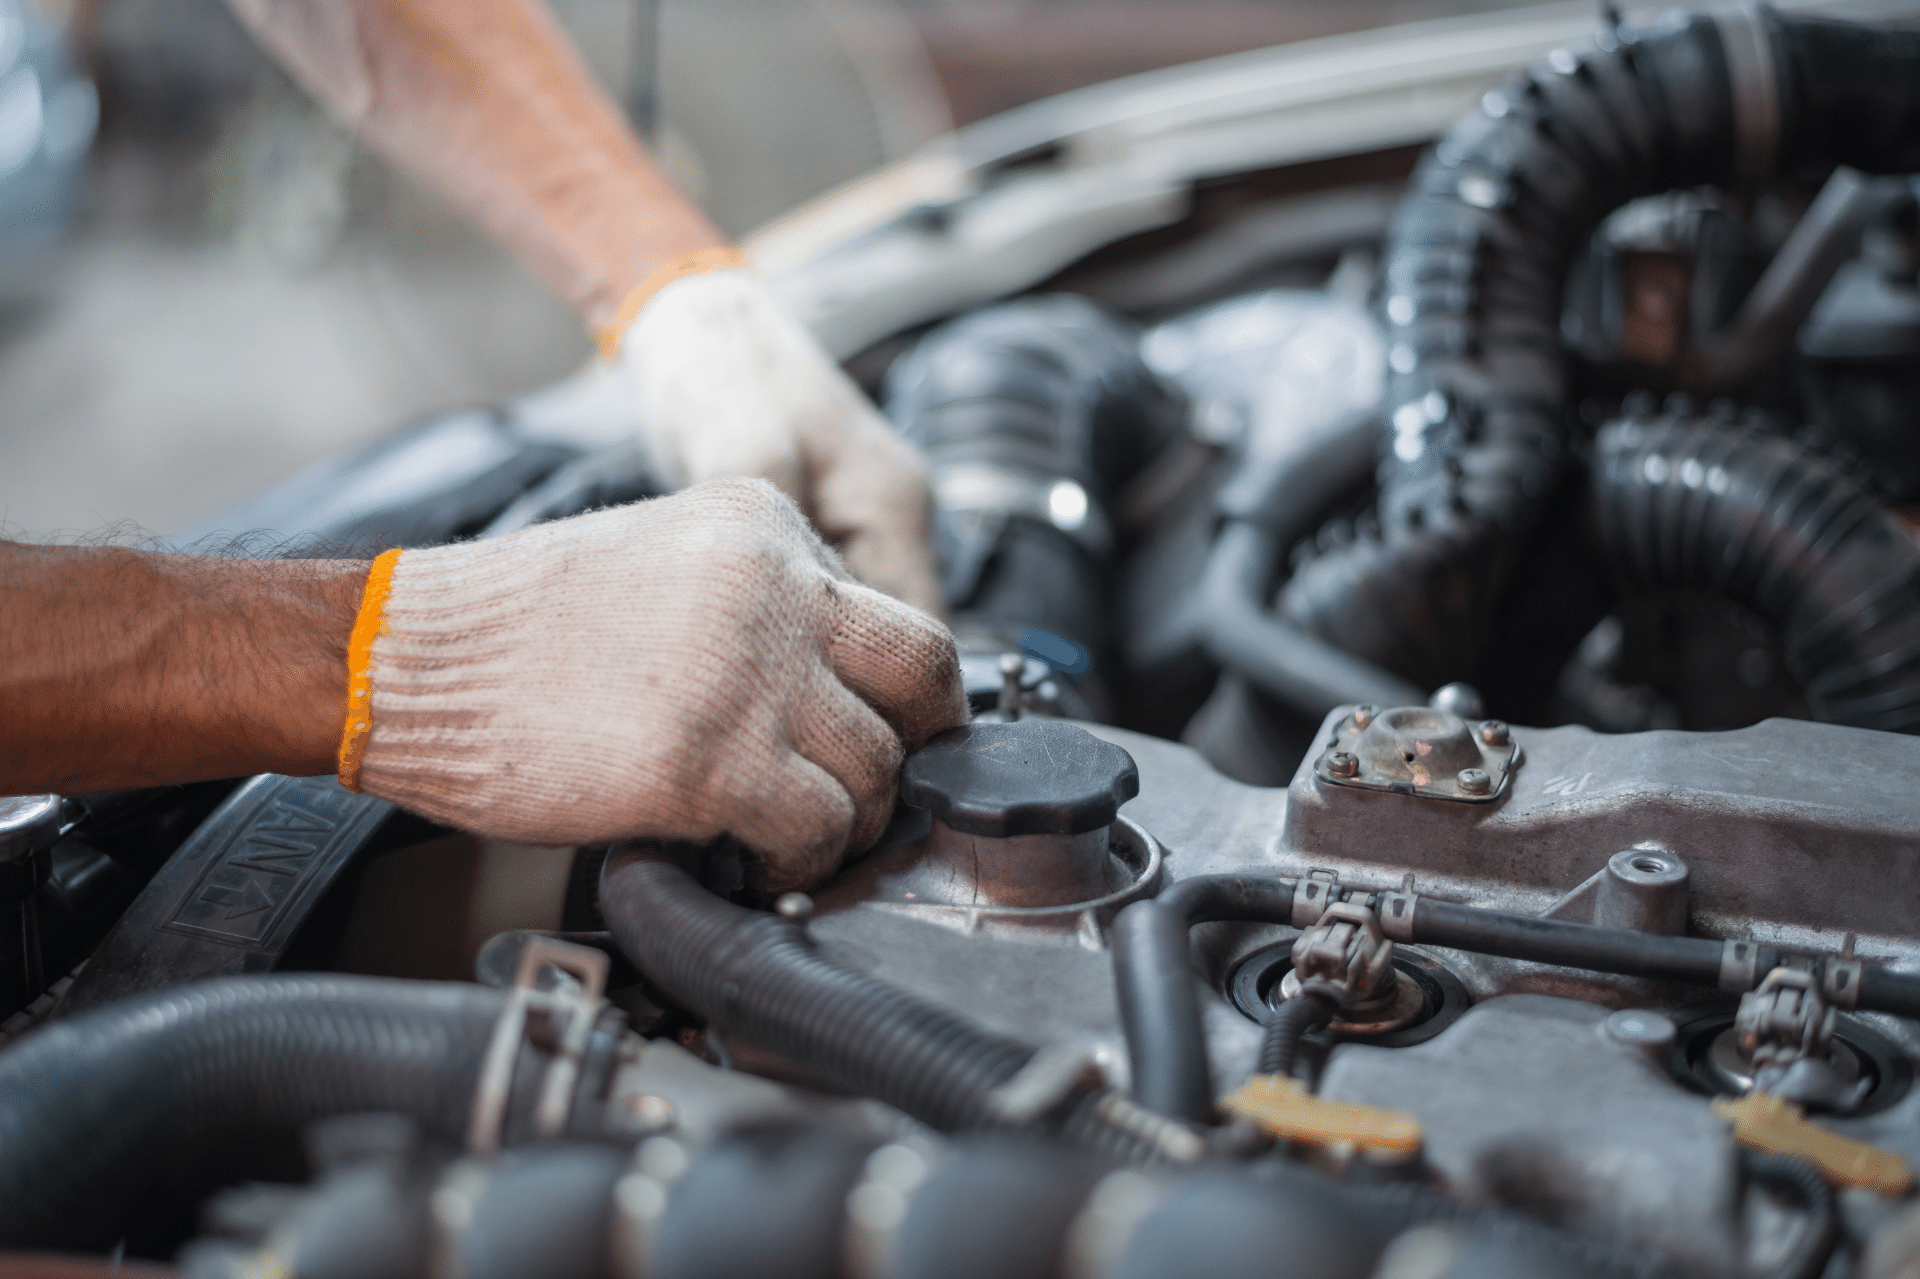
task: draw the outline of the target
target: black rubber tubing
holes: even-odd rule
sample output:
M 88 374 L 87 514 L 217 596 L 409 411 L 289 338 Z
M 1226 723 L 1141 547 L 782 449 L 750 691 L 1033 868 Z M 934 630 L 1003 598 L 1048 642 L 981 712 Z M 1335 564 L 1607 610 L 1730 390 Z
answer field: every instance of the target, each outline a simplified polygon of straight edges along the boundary
M 1429 688 L 1471 674 L 1522 546 L 1539 522 L 1568 453 L 1560 309 L 1569 264 L 1607 213 L 1640 195 L 1729 180 L 1740 149 L 1733 83 L 1719 25 L 1695 13 L 1639 35 L 1628 29 L 1532 68 L 1483 98 L 1480 108 L 1451 129 L 1419 166 L 1390 236 L 1385 269 L 1388 316 L 1392 320 L 1377 529 L 1300 566 L 1281 593 L 1281 612 L 1293 625 Z M 1870 172 L 1899 173 L 1920 169 L 1920 34 L 1762 11 L 1755 18 L 1772 50 L 1780 140 L 1772 159 L 1777 172 L 1808 159 L 1838 161 Z
M 1374 427 L 1370 415 L 1357 415 L 1331 425 L 1278 455 L 1249 459 L 1223 488 L 1216 502 L 1226 520 L 1209 555 L 1200 595 L 1205 645 L 1213 659 L 1300 714 L 1317 719 L 1341 705 L 1368 704 L 1384 707 L 1425 704 L 1426 696 L 1416 685 L 1298 629 L 1267 607 L 1284 551 L 1343 494 L 1363 481 L 1373 462 Z
M 603 873 L 601 906 L 617 943 L 643 974 L 667 996 L 725 1031 L 772 1051 L 856 1095 L 876 1098 L 943 1132 L 988 1131 L 1025 1127 L 1002 1114 L 991 1095 L 1031 1061 L 1035 1048 L 996 1034 L 879 980 L 836 966 L 819 955 L 801 923 L 734 905 L 708 891 L 669 854 L 636 846 L 614 850 Z M 1098 1104 L 1112 1094 L 1096 1090 L 1082 1094 L 1057 1120 L 1060 1135 L 1123 1162 L 1154 1162 L 1163 1154 L 1150 1135 L 1108 1124 Z
M 1804 1237 L 1773 1274 L 1773 1279 L 1816 1279 L 1824 1273 L 1841 1235 L 1836 1197 L 1822 1172 L 1802 1158 L 1742 1150 L 1742 1166 L 1750 1180 L 1798 1199 L 1808 1216 Z
M 218 1184 L 243 1176 L 298 1171 L 301 1130 L 320 1117 L 371 1112 L 409 1114 L 433 1139 L 464 1141 L 475 1080 L 506 995 L 476 986 L 354 977 L 292 975 L 219 979 L 126 999 L 35 1031 L 0 1056 L 0 1247 L 100 1248 L 122 1237 L 130 1222 L 162 1202 L 193 1203 Z
M 1592 533 L 1596 562 L 1607 564 L 1626 591 L 1697 590 L 1729 599 L 1765 619 L 1781 639 L 1786 667 L 1803 689 L 1814 718 L 1850 726 L 1908 733 L 1920 732 L 1920 545 L 1894 510 L 1841 468 L 1788 439 L 1696 417 L 1634 417 L 1609 425 L 1597 436 L 1591 481 Z
M 1256 1073 L 1286 1077 L 1292 1077 L 1303 1036 L 1327 1025 L 1332 1019 L 1335 1007 L 1327 1000 L 1311 994 L 1300 994 L 1286 999 L 1269 1014 L 1264 1033 Z
M 1725 942 L 1701 938 L 1665 936 L 1482 909 L 1419 897 L 1412 920 L 1412 940 L 1416 943 L 1585 970 L 1711 986 L 1720 982 Z M 1762 959 L 1759 971 L 1764 972 L 1773 965 Z
M 1182 879 L 1153 898 L 1126 906 L 1114 919 L 1109 935 L 1120 1018 L 1128 1049 L 1133 1097 L 1140 1105 L 1167 1117 L 1197 1123 L 1210 1122 L 1215 1116 L 1214 1094 L 1196 977 L 1191 964 L 1188 933 L 1197 924 L 1225 919 L 1291 924 L 1294 882 L 1255 876 L 1213 875 Z

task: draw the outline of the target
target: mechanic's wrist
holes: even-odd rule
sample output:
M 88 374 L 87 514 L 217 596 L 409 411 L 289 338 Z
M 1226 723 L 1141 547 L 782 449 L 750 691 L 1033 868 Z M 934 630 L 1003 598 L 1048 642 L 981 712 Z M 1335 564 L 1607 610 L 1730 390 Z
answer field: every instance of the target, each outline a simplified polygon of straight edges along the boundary
M 595 332 L 602 357 L 612 360 L 618 356 L 628 333 L 643 310 L 662 290 L 682 279 L 718 270 L 740 270 L 748 264 L 745 254 L 733 244 L 720 242 L 700 245 L 660 261 L 618 295 L 618 299 Z
M 200 770 L 212 776 L 268 771 L 305 776 L 333 772 L 346 708 L 348 638 L 370 568 L 368 561 L 295 560 L 287 561 L 203 561 L 209 570 L 183 565 L 193 597 L 188 631 L 208 658 L 183 670 L 183 686 L 171 691 L 170 702 L 207 739 L 210 756 Z

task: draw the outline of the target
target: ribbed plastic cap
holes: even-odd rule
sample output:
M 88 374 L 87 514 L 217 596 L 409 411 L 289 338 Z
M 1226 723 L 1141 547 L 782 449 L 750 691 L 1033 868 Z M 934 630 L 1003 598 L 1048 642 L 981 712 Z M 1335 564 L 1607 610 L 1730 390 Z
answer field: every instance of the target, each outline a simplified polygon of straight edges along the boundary
M 56 795 L 28 795 L 22 796 L 0 797 L 0 863 L 8 862 L 50 846 L 58 839 L 62 800 Z
M 1056 720 L 1025 719 L 1012 723 L 981 722 L 947 731 L 907 760 L 902 776 L 902 797 L 963 834 L 995 838 L 1040 834 L 1071 835 L 1099 829 L 1114 821 L 1119 806 L 1139 792 L 1137 765 L 1125 750 L 1071 724 Z

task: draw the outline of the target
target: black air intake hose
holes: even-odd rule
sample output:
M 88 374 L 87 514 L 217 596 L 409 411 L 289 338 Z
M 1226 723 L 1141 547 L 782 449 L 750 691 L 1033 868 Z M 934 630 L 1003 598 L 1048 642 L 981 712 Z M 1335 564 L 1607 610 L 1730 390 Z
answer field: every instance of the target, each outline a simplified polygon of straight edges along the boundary
M 887 412 L 903 434 L 929 457 L 947 602 L 963 620 L 1003 632 L 1033 625 L 1098 653 L 1107 640 L 1106 562 L 1115 540 L 1112 503 L 1115 494 L 1174 438 L 1184 423 L 1185 401 L 1139 359 L 1137 334 L 1131 325 L 1078 296 L 1061 294 L 1028 298 L 976 312 L 936 329 L 891 368 L 887 382 Z M 1054 501 L 1055 485 L 1077 485 L 1085 509 L 1070 499 Z
M 1722 596 L 1754 612 L 1776 629 L 1787 668 L 1800 683 L 1814 717 L 1834 723 L 1908 733 L 1920 732 L 1920 543 L 1898 515 L 1839 467 L 1783 438 L 1693 418 L 1631 418 L 1601 430 L 1591 475 L 1595 558 L 1612 569 L 1629 591 L 1693 590 Z
M 367 1112 L 404 1112 L 436 1140 L 463 1142 L 483 1056 L 506 997 L 503 992 L 464 985 L 325 976 L 277 976 L 210 981 L 111 1004 L 36 1031 L 0 1056 L 0 1247 L 97 1247 L 110 1244 L 162 1205 L 192 1204 L 219 1183 L 245 1176 L 298 1174 L 301 1129 L 318 1118 Z
M 1675 188 L 1761 177 L 1807 160 L 1830 160 L 1881 173 L 1920 169 L 1920 35 L 1754 10 L 1690 16 L 1646 32 L 1621 31 L 1580 52 L 1561 51 L 1484 98 L 1480 109 L 1453 127 L 1419 166 L 1390 238 L 1386 270 L 1387 315 L 1391 325 L 1385 443 L 1379 478 L 1379 530 L 1299 567 L 1282 594 L 1281 613 L 1299 627 L 1430 688 L 1471 674 L 1521 547 L 1539 521 L 1567 454 L 1566 377 L 1558 327 L 1569 263 L 1607 213 L 1634 198 Z
M 647 978 L 672 999 L 720 1028 L 777 1054 L 853 1094 L 879 1099 L 938 1130 L 952 1132 L 1017 1128 L 1028 1122 L 1009 1113 L 995 1094 L 1034 1059 L 1036 1049 L 986 1030 L 883 982 L 837 966 L 820 956 L 801 924 L 781 916 L 735 906 L 710 892 L 665 854 L 628 848 L 609 856 L 602 883 L 601 906 L 617 943 Z M 1058 1099 L 1066 1108 L 1057 1130 L 1077 1143 L 1125 1161 L 1165 1159 L 1171 1149 L 1199 1148 L 1192 1135 L 1106 1091 L 1078 1091 Z

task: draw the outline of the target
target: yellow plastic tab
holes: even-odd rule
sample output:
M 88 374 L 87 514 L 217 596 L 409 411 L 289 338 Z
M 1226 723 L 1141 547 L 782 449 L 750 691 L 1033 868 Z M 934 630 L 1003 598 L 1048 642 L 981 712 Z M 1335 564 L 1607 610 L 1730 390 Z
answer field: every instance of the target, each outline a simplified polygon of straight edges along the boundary
M 1904 1195 L 1916 1185 L 1913 1167 L 1897 1154 L 1846 1138 L 1807 1122 L 1801 1107 L 1776 1096 L 1755 1091 L 1739 1099 L 1717 1098 L 1711 1104 L 1716 1114 L 1733 1122 L 1733 1137 L 1742 1145 L 1764 1152 L 1804 1157 L 1816 1165 L 1828 1180 L 1840 1186 L 1859 1187 L 1889 1196 Z
M 1312 1095 L 1300 1081 L 1276 1075 L 1255 1075 L 1243 1086 L 1222 1100 L 1223 1108 L 1254 1123 L 1273 1136 L 1316 1145 L 1350 1143 L 1357 1148 L 1401 1159 L 1418 1154 L 1424 1141 L 1420 1122 L 1409 1113 L 1366 1105 L 1331 1101 Z

